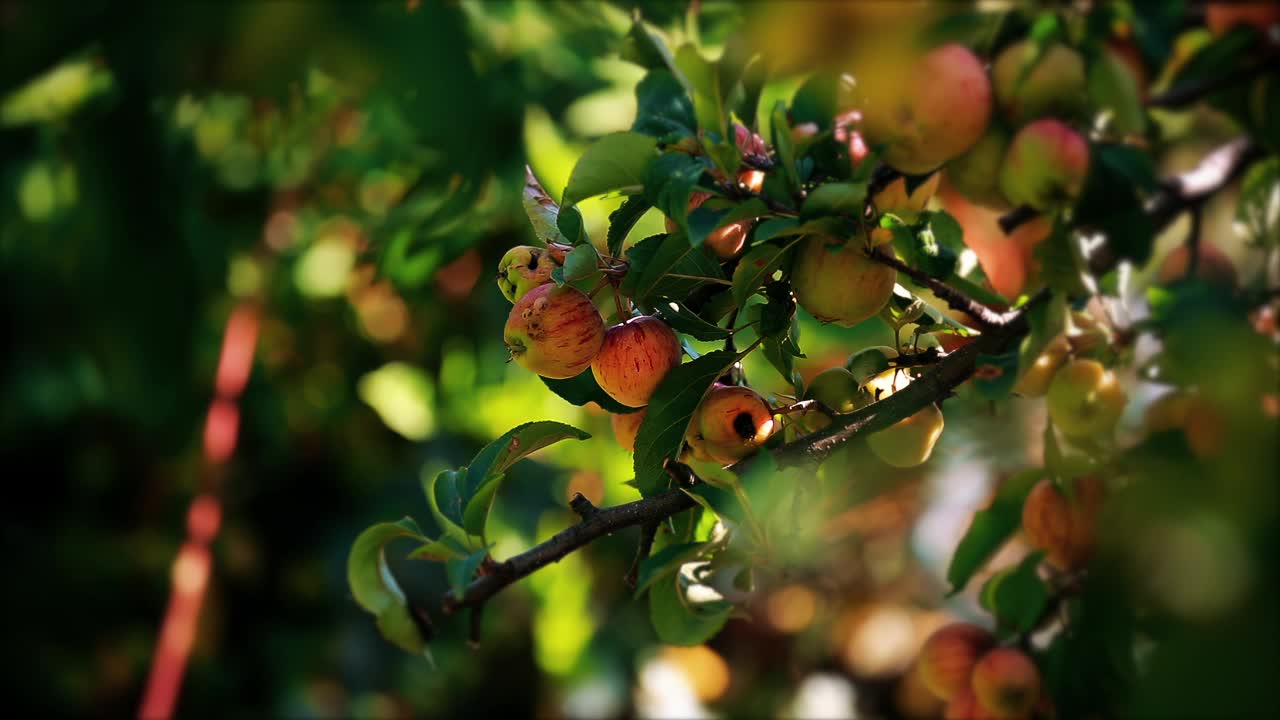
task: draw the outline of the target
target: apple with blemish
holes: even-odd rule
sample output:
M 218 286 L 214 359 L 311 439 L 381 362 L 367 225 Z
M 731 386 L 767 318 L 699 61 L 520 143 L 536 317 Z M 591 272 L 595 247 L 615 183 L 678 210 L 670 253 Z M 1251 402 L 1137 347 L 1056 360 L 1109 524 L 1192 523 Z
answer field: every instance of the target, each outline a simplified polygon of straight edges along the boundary
M 998 718 L 1023 718 L 1028 716 L 1037 705 L 1041 696 L 1041 680 L 1039 670 L 1027 655 L 1013 648 L 997 648 L 984 655 L 974 667 L 970 684 L 981 710 L 987 711 L 978 717 Z
M 524 294 L 513 306 L 504 329 L 504 342 L 516 363 L 544 378 L 565 379 L 578 375 L 589 367 L 604 342 L 605 330 L 600 313 L 587 295 L 570 286 L 557 286 L 553 283 L 538 286 Z
M 653 393 L 669 371 L 681 363 L 682 347 L 674 331 L 663 320 L 650 316 L 642 316 L 629 319 L 605 331 L 603 343 L 591 363 L 592 373 L 601 389 L 618 402 L 631 407 L 641 407 L 647 405 Z
M 840 245 L 834 237 L 816 236 L 805 239 L 798 248 L 791 274 L 791 282 L 798 303 L 817 319 L 849 328 L 876 315 L 889 301 L 898 274 L 894 269 L 873 260 L 866 254 L 866 236 L 860 232 L 846 244 Z
M 500 292 L 513 304 L 535 287 L 552 282 L 551 273 L 559 264 L 548 249 L 531 246 L 516 246 L 507 251 L 499 262 L 497 281 Z
M 1033 122 L 1018 132 L 1011 142 L 1000 173 L 1000 185 L 1005 196 L 1013 205 L 1027 205 L 1039 211 L 1057 210 L 1075 200 L 1081 194 L 1088 172 L 1090 160 L 1088 142 L 1077 131 L 1059 120 L 1048 118 Z
M 953 623 L 940 628 L 931 635 L 922 646 L 918 660 L 921 679 L 926 687 L 942 700 L 951 700 L 965 693 L 969 688 L 971 672 L 980 657 L 995 645 L 995 638 L 987 630 L 969 623 Z
M 695 439 L 702 452 L 713 460 L 725 464 L 735 462 L 755 452 L 769 439 L 776 427 L 771 408 L 762 396 L 750 388 L 717 384 L 703 399 L 694 417 L 696 429 Z

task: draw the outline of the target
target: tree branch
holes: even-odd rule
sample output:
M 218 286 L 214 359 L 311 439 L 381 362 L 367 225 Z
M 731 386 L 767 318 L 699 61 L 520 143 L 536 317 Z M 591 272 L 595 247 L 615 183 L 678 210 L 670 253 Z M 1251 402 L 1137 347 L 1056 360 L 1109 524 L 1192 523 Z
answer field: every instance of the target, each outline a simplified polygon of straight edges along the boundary
M 1239 137 L 1217 148 L 1204 157 L 1198 165 L 1186 172 L 1161 182 L 1161 191 L 1152 197 L 1145 208 L 1158 231 L 1173 221 L 1181 212 L 1198 206 L 1219 190 L 1234 180 L 1248 163 L 1260 155 L 1261 149 L 1248 137 Z
M 943 357 L 934 368 L 891 396 L 855 412 L 834 416 L 832 424 L 822 430 L 784 445 L 772 454 L 780 467 L 821 462 L 837 447 L 854 437 L 884 429 L 945 397 L 957 386 L 973 375 L 979 355 L 1003 351 L 1013 341 L 1028 332 L 1023 315 L 1028 308 L 1048 299 L 1048 291 L 1041 291 L 1020 310 L 996 315 L 992 328 L 967 345 Z M 442 610 L 447 614 L 483 604 L 507 586 L 601 537 L 628 527 L 654 525 L 664 519 L 695 506 L 695 501 L 678 486 L 661 494 L 610 508 L 599 508 L 580 522 L 526 551 L 494 565 L 487 574 L 471 582 L 461 597 L 446 596 Z M 740 475 L 749 468 L 755 458 L 747 458 L 729 468 Z
M 927 288 L 940 298 L 946 301 L 950 308 L 968 313 L 978 325 L 987 330 L 1002 324 L 1002 315 L 957 289 L 935 278 L 920 270 L 911 267 L 897 258 L 885 252 L 873 251 L 869 254 L 872 260 L 888 266 L 909 277 L 917 284 Z
M 1145 103 L 1147 107 L 1166 108 L 1183 108 L 1209 95 L 1244 83 L 1266 72 L 1276 70 L 1280 65 L 1275 57 L 1271 56 L 1251 64 L 1238 67 L 1225 75 L 1204 78 L 1167 89 L 1160 93 L 1150 96 Z

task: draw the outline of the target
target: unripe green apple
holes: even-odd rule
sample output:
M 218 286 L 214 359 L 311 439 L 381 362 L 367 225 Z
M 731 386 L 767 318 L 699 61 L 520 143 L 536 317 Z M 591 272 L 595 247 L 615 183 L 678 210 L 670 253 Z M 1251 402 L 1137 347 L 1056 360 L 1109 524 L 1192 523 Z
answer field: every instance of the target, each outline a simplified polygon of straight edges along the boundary
M 868 347 L 851 354 L 846 361 L 845 367 L 856 381 L 861 384 L 891 368 L 891 361 L 898 356 L 897 351 L 888 346 L 881 345 Z
M 944 418 L 938 406 L 932 403 L 911 416 L 885 429 L 867 436 L 867 444 L 874 454 L 887 464 L 902 468 L 917 466 L 927 461 L 944 427 Z M 888 397 L 911 382 L 910 374 L 900 370 L 889 370 L 873 378 L 863 385 L 863 389 L 874 402 Z
M 888 302 L 892 294 L 897 274 L 895 270 L 872 260 L 865 254 L 866 237 L 860 232 L 844 246 L 829 247 L 828 243 L 836 242 L 833 237 L 813 236 L 804 240 L 798 249 L 791 273 L 791 282 L 798 303 L 817 319 L 847 327 L 851 327 L 877 314 Z
M 1070 498 L 1050 480 L 1044 479 L 1034 486 L 1024 502 L 1022 516 L 1022 526 L 1028 541 L 1032 546 L 1045 551 L 1049 562 L 1060 569 L 1067 571 L 1078 569 L 1090 558 L 1095 542 L 1097 517 L 1100 511 L 1105 491 L 1102 482 L 1093 476 L 1071 479 L 1072 491 Z
M 514 303 L 535 287 L 551 282 L 551 272 L 558 264 L 546 249 L 530 246 L 516 246 L 507 251 L 500 261 L 497 278 L 497 283 L 501 292 L 510 302 Z
M 805 390 L 804 399 L 817 401 L 833 411 L 843 414 L 857 409 L 859 397 L 859 384 L 850 372 L 843 367 L 833 367 L 822 371 L 813 378 Z M 805 425 L 812 430 L 817 430 L 828 426 L 833 419 L 821 410 L 806 415 Z
M 1042 119 L 1029 124 L 1016 134 L 1007 152 L 1000 176 L 1001 189 L 1008 200 L 1015 205 L 1028 205 L 1037 210 L 1046 211 L 1058 209 L 1078 197 L 1083 187 L 1089 169 L 1089 148 L 1086 139 L 1069 126 L 1055 119 Z
M 611 415 L 611 425 L 617 441 L 620 446 L 629 453 L 634 451 L 635 438 L 647 412 L 646 408 L 633 413 L 620 413 Z
M 990 118 L 992 101 L 991 85 L 981 61 L 965 46 L 953 43 L 937 47 L 920 57 L 904 72 L 870 72 L 859 75 L 858 100 L 863 117 L 862 131 L 870 147 L 883 147 L 883 161 L 905 174 L 922 174 L 936 169 L 949 160 L 967 151 L 983 134 Z
M 1202 240 L 1199 246 L 1199 253 L 1195 276 L 1207 283 L 1225 288 L 1234 288 L 1237 284 L 1237 271 L 1231 259 L 1213 244 Z M 1190 247 L 1183 243 L 1169 253 L 1161 264 L 1158 276 L 1160 284 L 1171 284 L 1187 278 L 1190 261 Z
M 1024 40 L 1010 46 L 1000 53 L 992 67 L 992 82 L 997 102 L 1009 120 L 1016 126 L 1050 115 L 1072 118 L 1084 110 L 1087 100 L 1086 77 L 1083 59 L 1078 52 L 1062 44 L 1047 46 L 1037 60 L 1038 49 L 1034 41 Z
M 772 434 L 776 426 L 771 409 L 763 397 L 749 388 L 737 386 L 715 385 L 702 401 L 695 415 L 696 431 L 695 439 L 703 452 L 713 460 L 725 464 L 735 462 L 755 452 Z
M 1013 388 L 1014 393 L 1024 397 L 1033 398 L 1043 397 L 1048 391 L 1051 382 L 1059 369 L 1066 362 L 1072 347 L 1063 335 L 1055 337 L 1018 379 Z
M 589 297 L 572 286 L 557 286 L 553 283 L 536 287 L 524 294 L 513 306 L 504 329 L 504 341 L 514 360 L 523 367 L 541 376 L 553 379 L 565 379 L 576 376 L 588 368 L 603 344 L 605 334 L 602 318 Z
M 939 173 L 933 173 L 924 182 L 920 184 L 908 195 L 906 188 L 906 179 L 899 176 L 871 197 L 871 201 L 879 213 L 891 213 L 910 223 L 915 222 L 921 212 L 925 209 L 937 190 L 941 177 Z
M 624 405 L 638 408 L 647 405 L 653 393 L 669 371 L 681 363 L 682 347 L 674 331 L 664 322 L 656 317 L 643 316 L 629 319 L 606 330 L 603 343 L 591 364 L 592 372 L 599 386 L 611 397 Z
M 946 167 L 947 177 L 952 186 L 970 202 L 986 207 L 1004 210 L 1009 208 L 1009 204 L 999 186 L 999 176 L 1010 140 L 1010 134 L 1002 125 L 993 122 L 984 135 L 970 150 L 949 162 Z
M 985 629 L 969 623 L 953 623 L 937 630 L 926 640 L 920 652 L 918 661 L 921 680 L 930 691 L 942 700 L 951 700 L 969 691 L 971 672 L 978 660 L 995 645 L 995 638 Z
M 1048 412 L 1055 425 L 1069 438 L 1088 438 L 1110 433 L 1118 422 L 1127 401 L 1127 396 L 1114 373 L 1095 360 L 1079 359 L 1070 362 L 1058 370 L 1050 384 L 1047 394 Z
M 970 684 L 981 708 L 987 712 L 982 717 L 1003 718 L 1022 718 L 1028 716 L 1038 703 L 1041 693 L 1041 681 L 1039 672 L 1034 663 L 1021 651 L 1011 648 L 997 648 L 984 655 L 975 665 Z

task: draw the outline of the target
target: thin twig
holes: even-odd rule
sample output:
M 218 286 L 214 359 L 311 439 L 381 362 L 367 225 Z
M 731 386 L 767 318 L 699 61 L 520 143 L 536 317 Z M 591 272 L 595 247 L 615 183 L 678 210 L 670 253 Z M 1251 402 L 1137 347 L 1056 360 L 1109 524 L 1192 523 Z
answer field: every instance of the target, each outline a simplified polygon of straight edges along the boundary
M 962 311 L 971 316 L 980 327 L 988 329 L 998 326 L 1002 321 L 1002 315 L 959 290 L 935 278 L 920 270 L 911 267 L 890 254 L 876 250 L 868 254 L 872 260 L 893 268 L 909 277 L 919 285 L 926 287 L 940 298 L 947 302 L 949 307 Z

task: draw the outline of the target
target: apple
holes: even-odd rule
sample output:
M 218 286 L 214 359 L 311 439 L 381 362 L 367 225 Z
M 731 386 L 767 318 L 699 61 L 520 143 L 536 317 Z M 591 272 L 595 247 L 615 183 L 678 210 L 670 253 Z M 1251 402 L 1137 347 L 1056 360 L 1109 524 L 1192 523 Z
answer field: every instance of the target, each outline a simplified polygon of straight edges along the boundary
M 953 623 L 938 629 L 925 642 L 919 654 L 918 665 L 921 679 L 926 687 L 941 700 L 951 700 L 969 691 L 971 672 L 978 659 L 995 645 L 995 638 L 985 629 L 969 623 Z
M 1095 542 L 1096 522 L 1102 503 L 1105 490 L 1101 481 L 1093 476 L 1070 479 L 1071 487 L 1070 497 L 1049 479 L 1043 479 L 1035 485 L 1023 503 L 1022 526 L 1028 541 L 1032 546 L 1045 551 L 1049 562 L 1060 569 L 1067 571 L 1078 569 L 1089 559 Z
M 825 235 L 806 238 L 798 248 L 791 273 L 791 282 L 798 303 L 817 319 L 847 327 L 860 323 L 877 314 L 888 302 L 892 294 L 897 274 L 894 269 L 870 259 L 865 252 L 866 237 L 860 233 L 843 246 L 829 244 L 839 242 Z
M 1066 361 L 1071 351 L 1071 346 L 1064 335 L 1059 335 L 1050 342 L 1020 376 L 1012 389 L 1014 393 L 1027 398 L 1039 398 L 1046 394 L 1056 373 Z
M 968 151 L 947 163 L 945 171 L 950 184 L 971 203 L 1004 211 L 1010 207 L 999 186 L 1000 172 L 1010 140 L 1010 134 L 1002 125 L 993 122 L 981 139 Z
M 634 451 L 634 442 L 648 410 L 643 409 L 632 413 L 619 413 L 611 415 L 611 426 L 618 444 L 629 453 Z
M 972 690 L 966 687 L 946 704 L 943 713 L 944 720 L 984 720 L 987 715 L 979 704 Z
M 1090 438 L 1110 433 L 1118 422 L 1127 401 L 1127 396 L 1114 373 L 1095 360 L 1077 359 L 1068 363 L 1057 371 L 1047 391 L 1047 405 L 1050 418 L 1067 438 Z
M 694 417 L 696 431 L 690 444 L 696 455 L 701 452 L 714 461 L 724 464 L 735 462 L 755 452 L 772 434 L 776 426 L 771 409 L 763 397 L 750 388 L 717 384 L 704 397 Z
M 721 259 L 730 259 L 737 256 L 742 251 L 751 228 L 756 224 L 754 219 L 749 218 L 731 222 L 712 231 L 704 238 L 703 244 Z M 712 196 L 707 193 L 695 192 L 690 195 L 689 208 L 690 213 Z M 668 217 L 665 222 L 668 234 L 678 231 L 678 226 Z
M 1206 24 L 1213 33 L 1219 35 L 1224 34 L 1234 26 L 1242 24 L 1252 25 L 1265 33 L 1273 26 L 1280 23 L 1280 5 L 1272 0 L 1251 2 L 1211 2 L 1205 7 Z
M 552 270 L 559 264 L 547 249 L 531 246 L 516 246 L 507 251 L 500 260 L 497 281 L 498 287 L 506 299 L 514 304 L 531 289 L 550 282 Z
M 857 410 L 859 394 L 859 384 L 851 373 L 843 367 L 833 367 L 822 371 L 813 378 L 805 390 L 804 399 L 817 401 L 837 413 L 843 414 Z M 805 425 L 812 430 L 822 429 L 831 423 L 832 418 L 820 410 L 806 415 Z
M 1078 197 L 1083 187 L 1089 169 L 1089 147 L 1086 139 L 1069 126 L 1059 120 L 1048 118 L 1030 123 L 1017 133 L 1011 142 L 1000 173 L 1000 186 L 1007 199 L 1015 205 L 1028 205 L 1040 211 L 1056 210 Z
M 674 331 L 662 320 L 651 316 L 642 316 L 629 319 L 606 330 L 603 343 L 591 363 L 592 374 L 603 391 L 623 405 L 638 407 L 646 406 L 653 393 L 669 371 L 681 363 L 682 347 Z
M 886 429 L 867 435 L 867 444 L 874 454 L 887 464 L 901 468 L 914 467 L 927 461 L 944 427 L 944 418 L 937 404 L 931 404 Z M 907 372 L 894 369 L 881 373 L 865 383 L 863 387 L 864 396 L 872 401 L 879 401 L 908 385 L 913 380 Z
M 886 371 L 892 367 L 891 361 L 898 356 L 897 351 L 888 346 L 881 345 L 868 347 L 851 354 L 846 361 L 845 367 L 856 381 L 861 384 L 869 379 Z
M 997 102 L 1009 121 L 1016 126 L 1047 116 L 1074 118 L 1084 110 L 1088 98 L 1084 63 L 1080 54 L 1067 46 L 1055 43 L 1040 50 L 1034 42 L 1025 39 L 1010 46 L 999 54 L 992 67 L 992 84 Z
M 997 648 L 984 655 L 974 667 L 971 682 L 971 687 L 981 709 L 987 711 L 979 717 L 1010 718 L 1025 718 L 1036 706 L 1041 696 L 1041 681 L 1040 674 L 1034 663 L 1021 651 L 1011 648 Z
M 1229 289 L 1237 286 L 1237 270 L 1230 258 L 1213 244 L 1203 240 L 1199 244 L 1199 253 L 1195 276 L 1207 283 Z M 1182 243 L 1166 256 L 1160 267 L 1158 275 L 1159 283 L 1167 285 L 1186 279 L 1190 263 L 1190 247 Z
M 1191 451 L 1200 459 L 1208 459 L 1217 455 L 1223 443 L 1223 423 L 1221 411 L 1197 390 L 1176 390 L 1160 397 L 1149 406 L 1145 415 L 1145 426 L 1148 433 L 1181 431 Z
M 1140 78 L 1131 65 L 1118 51 L 1108 47 L 1103 49 L 1092 63 L 1088 72 L 1088 97 L 1093 111 L 1108 113 L 1110 120 L 1110 128 L 1123 135 L 1139 135 L 1145 131 L 1146 123 L 1143 102 L 1143 89 Z
M 941 177 L 939 173 L 934 173 L 916 187 L 909 195 L 906 190 L 906 177 L 896 178 L 872 196 L 871 201 L 877 212 L 894 214 L 909 223 L 915 222 L 937 190 Z
M 589 297 L 574 287 L 546 284 L 534 288 L 523 295 L 513 306 L 504 329 L 504 341 L 514 360 L 523 367 L 541 376 L 553 379 L 565 379 L 576 376 L 588 368 L 603 344 L 605 332 L 602 318 Z
M 939 195 L 945 208 L 961 224 L 964 244 L 974 252 L 992 288 L 1006 298 L 1016 298 L 1035 282 L 1036 267 L 1034 253 L 1037 246 L 1052 234 L 1053 221 L 1045 216 L 1038 216 L 1018 226 L 1012 234 L 1006 235 L 998 222 L 1002 212 L 972 203 L 953 188 L 949 181 L 942 186 Z
M 904 174 L 915 175 L 933 171 L 949 160 L 962 154 L 977 142 L 987 127 L 991 114 L 992 90 L 982 61 L 963 45 L 953 43 L 940 46 L 924 54 L 898 72 L 867 72 L 858 76 L 857 101 L 863 117 L 862 132 L 870 148 L 882 147 L 882 160 Z

